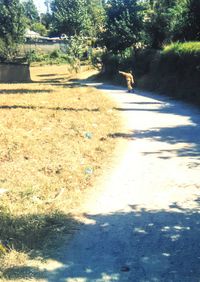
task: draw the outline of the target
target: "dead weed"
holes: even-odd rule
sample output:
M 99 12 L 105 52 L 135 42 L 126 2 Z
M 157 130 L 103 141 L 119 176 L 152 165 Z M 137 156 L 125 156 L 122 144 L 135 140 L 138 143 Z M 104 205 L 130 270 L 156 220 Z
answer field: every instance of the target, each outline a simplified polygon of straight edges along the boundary
M 12 252 L 2 256 L 13 265 L 17 264 L 19 254 L 39 249 L 46 253 L 55 239 L 72 232 L 77 224 L 71 213 L 77 210 L 81 203 L 84 195 L 84 191 L 93 185 L 96 178 L 102 171 L 112 153 L 115 146 L 116 140 L 107 136 L 119 130 L 118 114 L 113 108 L 113 103 L 98 90 L 70 81 L 74 77 L 67 70 L 66 66 L 45 66 L 41 67 L 32 67 L 31 72 L 33 82 L 26 84 L 0 84 L 0 172 L 0 223 L 1 244 L 8 250 L 12 247 Z M 6 267 L 2 257 L 1 260 L 5 271 Z M 82 72 L 81 77 L 85 76 Z

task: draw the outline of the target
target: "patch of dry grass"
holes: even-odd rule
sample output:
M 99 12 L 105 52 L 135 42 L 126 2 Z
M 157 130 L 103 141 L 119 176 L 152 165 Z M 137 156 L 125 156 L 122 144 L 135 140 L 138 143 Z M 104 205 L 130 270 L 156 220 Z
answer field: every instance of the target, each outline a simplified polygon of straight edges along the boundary
M 12 248 L 16 256 L 17 251 L 25 253 L 39 249 L 45 255 L 55 242 L 55 238 L 65 238 L 78 227 L 72 213 L 77 210 L 84 196 L 84 192 L 93 185 L 96 178 L 102 171 L 115 146 L 116 139 L 107 137 L 108 135 L 119 131 L 119 117 L 113 108 L 113 103 L 98 90 L 72 82 L 73 74 L 68 73 L 66 66 L 46 66 L 44 67 L 32 67 L 31 72 L 33 82 L 26 84 L 0 84 L 0 93 L 0 189 L 4 189 L 0 196 L 0 226 L 1 242 L 7 249 Z M 5 259 L 1 258 L 3 263 L 5 267 Z M 82 73 L 81 78 L 86 75 Z

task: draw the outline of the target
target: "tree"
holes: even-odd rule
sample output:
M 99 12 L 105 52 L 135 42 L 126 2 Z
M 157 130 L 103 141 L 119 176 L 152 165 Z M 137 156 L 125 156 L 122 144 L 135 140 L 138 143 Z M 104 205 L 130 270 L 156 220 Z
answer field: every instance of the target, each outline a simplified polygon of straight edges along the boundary
M 26 15 L 27 23 L 28 27 L 32 30 L 39 33 L 41 35 L 46 36 L 47 34 L 47 30 L 45 25 L 40 21 L 40 17 L 36 6 L 33 1 L 34 0 L 25 0 L 27 1 L 23 2 L 25 17 Z
M 200 0 L 147 0 L 142 2 L 145 7 L 144 19 L 145 25 L 145 31 L 146 41 L 149 46 L 157 49 L 162 48 L 163 44 L 173 41 L 177 41 L 200 40 Z
M 26 19 L 27 18 L 29 23 L 34 23 L 38 22 L 40 18 L 38 12 L 38 11 L 33 1 L 34 0 L 28 0 L 23 3 Z
M 31 25 L 31 30 L 32 30 L 38 33 L 42 36 L 47 36 L 48 32 L 48 31 L 45 26 L 45 25 L 39 22 L 36 22 Z
M 67 60 L 70 66 L 72 72 L 73 71 L 78 72 L 80 68 L 80 63 L 84 53 L 86 50 L 86 42 L 85 38 L 79 35 L 74 35 L 76 36 L 71 36 L 65 39 L 65 50 L 67 54 Z
M 176 12 L 178 11 L 174 8 L 176 7 L 177 9 L 177 0 L 150 0 L 147 5 L 144 17 L 144 19 L 146 35 L 147 42 L 150 47 L 157 49 L 161 48 L 166 41 L 170 41 L 171 40 L 171 36 L 172 26 L 174 25 L 174 21 L 176 17 Z
M 44 3 L 47 9 L 47 12 L 45 13 L 50 14 L 50 12 L 51 0 L 45 0 Z
M 88 11 L 87 0 L 53 0 L 51 4 L 52 16 L 53 21 L 52 23 L 54 31 L 54 33 L 59 35 L 63 33 L 67 34 L 68 36 L 72 36 L 81 34 L 86 35 L 84 36 L 90 35 L 91 23 L 91 19 L 88 13 Z
M 100 36 L 102 44 L 106 46 L 109 51 L 113 51 L 115 53 L 121 51 L 134 44 L 138 41 L 140 37 L 140 33 L 142 26 L 141 13 L 140 15 L 141 7 L 137 3 L 137 1 L 133 0 L 108 0 L 106 3 L 106 21 L 105 28 L 104 32 Z
M 23 41 L 25 30 L 26 25 L 23 7 L 19 0 L 0 0 L 0 55 L 0 59 L 3 60 L 11 60 L 16 56 L 18 49 L 18 45 Z
M 173 38 L 176 40 L 186 41 L 193 40 L 200 40 L 200 1 L 198 0 L 179 0 L 178 6 L 177 4 L 176 10 L 178 10 L 177 15 L 177 19 L 174 25 L 173 30 Z
M 90 16 L 91 26 L 90 30 L 91 36 L 96 37 L 97 37 L 98 33 L 102 31 L 105 24 L 105 11 L 102 0 L 87 0 L 88 14 Z
M 40 20 L 43 25 L 44 25 L 47 30 L 50 30 L 52 27 L 52 15 L 49 13 L 41 13 L 40 16 Z

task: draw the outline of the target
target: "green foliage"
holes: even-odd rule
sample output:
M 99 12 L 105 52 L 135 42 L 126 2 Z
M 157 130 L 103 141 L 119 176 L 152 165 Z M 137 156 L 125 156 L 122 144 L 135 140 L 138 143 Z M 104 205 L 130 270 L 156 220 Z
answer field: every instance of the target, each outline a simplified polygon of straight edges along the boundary
M 109 53 L 104 53 L 102 56 L 103 69 L 104 75 L 108 78 L 113 78 L 116 74 L 119 68 L 119 55 L 108 52 Z
M 157 62 L 157 56 L 161 53 L 154 49 L 145 49 L 139 51 L 133 55 L 134 67 L 134 72 L 137 77 L 142 77 L 149 74 L 152 69 L 152 65 L 156 66 L 155 65 L 156 60 Z
M 200 103 L 200 94 L 199 96 L 200 83 L 199 79 L 200 75 L 200 42 L 189 42 L 185 43 L 176 43 L 165 47 L 163 51 L 159 52 L 155 52 L 151 59 L 149 63 L 149 67 L 146 72 L 141 74 L 140 85 L 151 90 L 157 90 L 182 99 L 186 99 L 190 101 Z M 147 54 L 143 53 L 140 57 L 136 59 L 144 60 Z
M 111 52 L 105 52 L 101 53 L 100 58 L 100 61 L 98 56 L 97 58 L 97 64 L 99 60 L 100 62 L 101 60 L 102 68 L 102 75 L 105 77 L 103 78 L 110 79 L 115 80 L 115 79 L 117 75 L 117 80 L 120 81 L 121 80 L 121 76 L 118 76 L 118 71 L 121 70 L 127 71 L 132 70 L 133 70 L 134 65 L 133 58 L 133 50 L 132 48 L 128 48 L 125 50 L 120 54 L 115 54 Z
M 105 12 L 101 0 L 53 0 L 51 4 L 52 16 L 52 20 L 51 33 L 54 34 L 59 35 L 63 33 L 69 35 L 67 36 L 72 36 L 82 34 L 85 36 L 89 36 L 96 37 L 98 33 L 104 26 Z
M 173 53 L 181 56 L 188 55 L 195 55 L 200 56 L 200 42 L 190 42 L 180 43 L 178 42 L 173 44 L 165 46 L 164 51 L 163 49 L 162 54 L 168 55 L 166 54 Z
M 52 15 L 48 13 L 45 14 L 43 13 L 41 14 L 40 15 L 41 20 L 40 18 L 41 23 L 45 26 L 45 27 L 48 31 L 52 29 Z
M 67 60 L 71 67 L 71 68 L 77 72 L 79 71 L 80 67 L 80 62 L 83 57 L 83 55 L 87 50 L 87 41 L 83 36 L 79 35 L 80 36 L 77 35 L 73 36 L 72 36 L 67 39 L 66 40 L 65 45 L 66 43 L 65 49 L 66 47 Z
M 200 95 L 199 91 L 200 87 L 200 42 L 187 42 L 185 43 L 177 43 L 165 46 L 164 50 L 161 51 L 153 49 L 145 49 L 134 52 L 130 49 L 125 50 L 124 54 L 119 54 L 105 53 L 102 57 L 104 73 L 102 77 L 111 79 L 116 82 L 121 83 L 120 78 L 117 73 L 119 69 L 126 71 L 132 69 L 136 81 L 136 85 L 146 89 L 158 91 L 174 97 L 187 100 L 194 103 L 200 103 Z
M 15 43 L 12 38 L 7 36 L 5 41 L 3 38 L 0 38 L 0 61 L 4 62 L 5 61 L 10 61 L 14 60 L 17 56 L 18 52 L 18 44 Z
M 67 55 L 62 52 L 59 50 L 55 50 L 50 53 L 42 54 L 34 50 L 33 50 L 26 53 L 26 61 L 29 63 L 33 63 L 37 62 L 43 64 L 59 64 L 66 63 L 68 59 Z
M 101 70 L 102 66 L 102 57 L 104 53 L 104 50 L 99 48 L 97 49 L 93 49 L 90 55 L 90 60 L 92 64 L 92 65 L 100 70 Z
M 198 0 L 185 0 L 181 1 L 179 0 L 180 4 L 176 6 L 177 10 L 177 19 L 174 25 L 173 32 L 173 38 L 176 40 L 188 41 L 191 40 L 200 40 L 200 1 Z
M 19 0 L 15 0 L 9 1 L 5 0 L 1 0 L 0 3 L 0 46 L 0 59 L 3 60 L 13 60 L 16 56 L 18 49 L 18 44 L 19 44 L 23 41 L 23 37 L 25 32 L 25 18 L 23 8 L 23 6 L 21 5 Z
M 91 24 L 91 20 L 89 15 L 87 11 L 87 0 L 53 0 L 51 6 L 53 22 L 52 22 L 55 33 L 60 35 L 60 34 L 64 33 L 70 36 L 78 35 L 81 33 L 85 35 L 85 36 L 90 35 Z
M 56 59 L 62 56 L 62 55 L 61 51 L 56 49 L 57 50 L 52 51 L 49 56 L 50 58 L 55 59 Z
M 39 22 L 36 22 L 31 25 L 31 30 L 32 30 L 39 33 L 39 34 L 43 36 L 47 36 L 48 31 L 47 30 L 45 26 L 44 24 L 43 26 L 43 24 Z
M 90 36 L 92 36 L 97 37 L 99 32 L 101 32 L 103 29 L 105 22 L 105 10 L 102 3 L 102 0 L 87 0 L 88 14 L 90 18 L 91 24 L 90 32 Z
M 141 13 L 140 15 L 141 8 L 135 0 L 110 0 L 106 2 L 106 17 L 107 17 L 105 26 L 105 30 L 100 37 L 102 44 L 106 46 L 109 51 L 113 51 L 115 53 L 124 50 L 128 47 L 136 43 L 139 39 L 139 34 L 142 28 Z
M 38 12 L 33 0 L 25 0 L 27 1 L 23 2 L 24 9 L 26 18 L 29 20 L 27 21 L 31 24 L 36 23 L 40 20 Z
M 85 41 L 84 37 L 75 35 L 77 36 L 72 36 L 67 39 L 66 42 L 66 50 L 68 57 L 76 57 L 77 59 L 81 59 L 85 50 L 85 45 L 86 41 Z
M 39 62 L 43 60 L 44 58 L 44 56 L 43 55 L 39 55 L 35 50 L 30 50 L 32 51 L 28 51 L 26 54 L 26 56 L 25 56 L 28 63 L 37 62 Z
M 174 23 L 173 21 L 175 16 L 175 10 L 174 10 L 179 0 L 171 0 L 167 1 L 163 0 L 153 0 L 149 2 L 149 6 L 146 7 L 146 11 L 144 15 L 145 25 L 145 29 L 147 38 L 147 44 L 152 48 L 158 49 L 161 48 L 166 40 L 170 40 L 171 28 Z
M 82 59 L 83 61 L 84 54 L 88 52 L 88 41 L 84 38 L 86 37 L 78 36 L 72 36 L 70 37 L 65 39 L 65 43 L 63 44 L 62 49 L 56 49 L 50 53 L 40 53 L 34 50 L 27 52 L 26 57 L 26 59 L 29 63 L 38 62 L 46 64 L 53 64 L 68 63 L 71 67 L 71 69 L 76 71 L 77 73 L 80 67 L 81 61 Z
M 145 38 L 144 40 L 147 45 L 152 48 L 161 49 L 163 45 L 172 41 L 177 40 L 185 41 L 186 40 L 200 40 L 200 0 L 167 0 L 169 1 L 161 0 L 152 0 L 150 1 L 144 1 L 143 3 L 144 11 L 143 15 L 145 30 Z

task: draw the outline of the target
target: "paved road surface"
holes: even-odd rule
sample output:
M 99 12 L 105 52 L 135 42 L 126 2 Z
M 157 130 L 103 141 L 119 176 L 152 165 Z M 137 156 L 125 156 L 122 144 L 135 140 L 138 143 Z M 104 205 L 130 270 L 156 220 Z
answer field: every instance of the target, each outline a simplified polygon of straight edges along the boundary
M 161 96 L 139 91 L 134 94 L 127 94 L 125 90 L 107 85 L 98 85 L 111 97 L 118 102 L 118 109 L 125 119 L 127 128 L 122 132 L 117 132 L 112 138 L 122 138 L 126 145 L 126 149 L 120 160 L 116 155 L 116 163 L 106 172 L 103 189 L 91 196 L 85 208 L 87 220 L 66 250 L 66 255 L 62 262 L 63 266 L 58 268 L 49 278 L 49 282 L 80 282 L 99 281 L 161 282 L 200 282 L 200 141 L 200 112 L 192 106 Z

